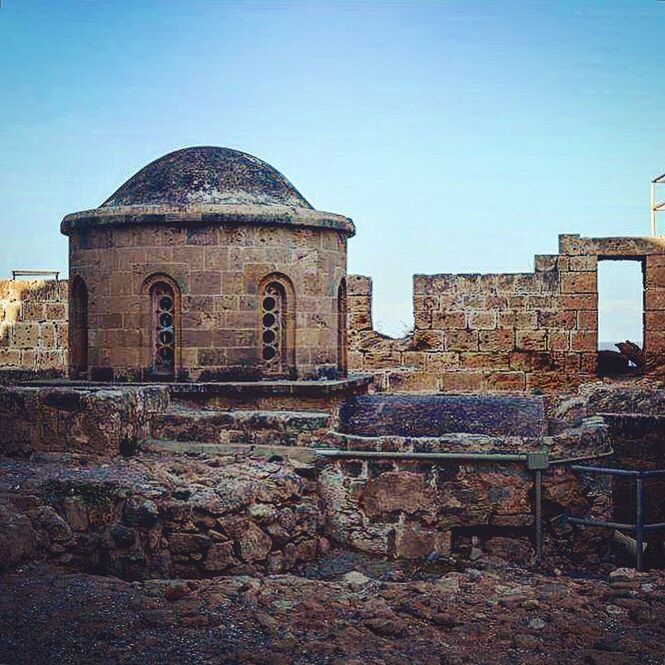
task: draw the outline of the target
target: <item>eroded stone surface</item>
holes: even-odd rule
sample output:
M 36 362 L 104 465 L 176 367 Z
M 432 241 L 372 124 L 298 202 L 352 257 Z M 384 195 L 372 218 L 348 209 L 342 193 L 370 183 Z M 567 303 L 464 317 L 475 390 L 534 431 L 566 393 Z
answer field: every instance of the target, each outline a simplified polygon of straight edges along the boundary
M 25 455 L 39 451 L 63 451 L 113 455 L 122 451 L 130 454 L 140 440 L 149 436 L 151 419 L 155 414 L 165 410 L 169 402 L 168 389 L 160 386 L 92 388 L 63 386 L 57 387 L 0 386 L 0 416 L 3 425 L 0 429 L 0 453 L 7 455 Z

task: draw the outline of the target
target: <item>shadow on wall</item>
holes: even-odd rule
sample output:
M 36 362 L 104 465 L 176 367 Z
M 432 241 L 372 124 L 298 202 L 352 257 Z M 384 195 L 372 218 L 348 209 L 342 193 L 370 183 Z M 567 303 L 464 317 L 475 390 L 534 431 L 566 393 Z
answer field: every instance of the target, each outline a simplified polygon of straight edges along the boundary
M 68 281 L 36 280 L 28 281 L 0 280 L 0 378 L 30 378 L 36 375 L 46 377 L 59 377 L 66 375 L 68 326 Z

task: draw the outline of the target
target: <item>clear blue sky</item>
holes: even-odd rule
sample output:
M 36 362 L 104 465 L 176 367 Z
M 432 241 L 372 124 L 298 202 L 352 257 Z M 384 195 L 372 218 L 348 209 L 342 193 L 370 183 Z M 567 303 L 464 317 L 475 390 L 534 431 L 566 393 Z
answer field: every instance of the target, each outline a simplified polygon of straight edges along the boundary
M 0 18 L 0 275 L 25 267 L 66 269 L 66 241 L 57 228 L 64 213 L 96 206 L 141 166 L 166 152 L 189 145 L 218 145 L 241 149 L 269 161 L 289 178 L 316 207 L 353 216 L 359 234 L 350 243 L 350 271 L 374 277 L 375 318 L 386 332 L 397 333 L 410 324 L 412 273 L 529 271 L 535 253 L 556 253 L 558 233 L 575 231 L 583 235 L 644 235 L 648 230 L 648 180 L 665 171 L 665 2 L 649 0 L 370 2 L 295 2 L 2 0 Z M 601 340 L 637 335 L 640 290 L 610 275 L 606 281 L 616 291 L 601 330 Z

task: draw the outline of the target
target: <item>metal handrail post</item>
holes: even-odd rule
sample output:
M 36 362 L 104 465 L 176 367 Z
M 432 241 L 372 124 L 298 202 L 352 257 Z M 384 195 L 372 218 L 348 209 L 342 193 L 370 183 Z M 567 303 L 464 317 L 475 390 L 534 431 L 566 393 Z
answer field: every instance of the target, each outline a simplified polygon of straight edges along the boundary
M 636 559 L 636 568 L 638 572 L 642 572 L 643 568 L 644 523 L 644 495 L 643 478 L 640 476 L 636 478 L 636 525 L 635 530 L 637 550 Z
M 535 498 L 535 521 L 536 543 L 536 558 L 539 563 L 541 561 L 543 553 L 543 542 L 542 519 L 542 470 L 536 469 L 534 472 Z

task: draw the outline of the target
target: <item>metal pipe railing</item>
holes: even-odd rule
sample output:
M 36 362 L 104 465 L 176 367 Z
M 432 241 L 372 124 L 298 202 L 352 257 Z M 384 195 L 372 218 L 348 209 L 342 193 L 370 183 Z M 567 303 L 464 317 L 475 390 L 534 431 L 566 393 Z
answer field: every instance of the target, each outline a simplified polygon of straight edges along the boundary
M 345 450 L 335 449 L 314 449 L 314 453 L 319 456 L 333 458 L 369 458 L 411 460 L 453 461 L 504 462 L 526 462 L 528 454 L 489 453 L 452 453 L 448 452 L 428 453 L 423 452 L 377 451 Z
M 635 506 L 635 524 L 629 524 L 585 518 L 567 517 L 567 521 L 572 524 L 625 531 L 635 534 L 636 544 L 636 570 L 642 572 L 644 565 L 644 555 L 645 535 L 649 532 L 665 530 L 665 523 L 655 523 L 649 524 L 645 523 L 644 486 L 644 481 L 648 479 L 665 477 L 665 469 L 647 470 L 637 470 L 577 465 L 571 465 L 571 470 L 575 472 L 604 475 L 635 479 L 635 491 L 636 495 Z
M 12 270 L 12 280 L 16 280 L 17 277 L 40 277 L 53 276 L 57 282 L 59 279 L 59 271 L 43 270 Z
M 571 465 L 571 470 L 578 472 L 618 476 L 639 478 L 641 479 L 657 477 L 665 477 L 665 469 L 649 470 L 639 470 L 621 469 L 609 467 L 601 467 L 578 465 Z

